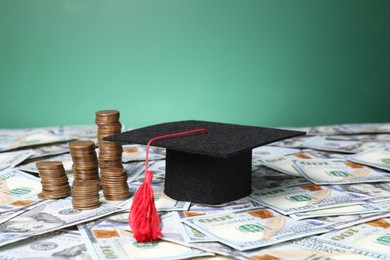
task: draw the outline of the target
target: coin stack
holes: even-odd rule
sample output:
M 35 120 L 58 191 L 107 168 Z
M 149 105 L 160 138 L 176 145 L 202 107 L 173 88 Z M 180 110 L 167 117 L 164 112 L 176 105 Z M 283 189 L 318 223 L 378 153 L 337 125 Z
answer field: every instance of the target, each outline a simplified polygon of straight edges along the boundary
M 68 182 L 68 178 L 65 172 L 65 170 L 61 161 L 42 161 L 37 163 L 36 163 L 39 173 L 40 178 L 41 176 L 42 192 L 37 196 L 41 199 L 58 199 L 66 197 L 69 195 L 71 190 Z
M 74 180 L 71 195 L 73 208 L 79 210 L 87 210 L 96 208 L 100 206 L 99 196 L 100 184 L 100 180 Z
M 104 141 L 104 137 L 120 133 L 122 125 L 119 121 L 120 113 L 116 110 L 104 110 L 96 112 L 96 123 L 98 126 L 99 158 L 99 164 L 101 172 L 101 183 L 104 195 L 107 200 L 122 200 L 128 198 L 130 195 L 127 180 L 127 171 L 123 168 L 122 161 L 122 154 L 123 150 L 122 145 L 116 142 Z
M 99 180 L 98 161 L 95 149 L 95 144 L 93 141 L 79 140 L 77 141 L 73 141 L 69 143 L 70 152 L 72 159 L 73 163 L 74 179 L 77 180 Z
M 99 155 L 99 163 L 100 169 L 109 168 L 123 168 L 122 161 L 122 154 L 123 150 L 122 145 L 116 142 L 104 141 L 103 138 L 112 135 L 116 134 L 121 133 L 121 129 L 122 125 L 119 121 L 120 113 L 116 110 L 102 110 L 95 113 L 96 117 L 96 123 L 98 127 L 98 133 Z
M 105 168 L 101 170 L 101 182 L 103 189 L 104 196 L 108 200 L 123 200 L 129 198 L 130 194 L 127 182 L 127 173 L 126 169 L 120 168 Z

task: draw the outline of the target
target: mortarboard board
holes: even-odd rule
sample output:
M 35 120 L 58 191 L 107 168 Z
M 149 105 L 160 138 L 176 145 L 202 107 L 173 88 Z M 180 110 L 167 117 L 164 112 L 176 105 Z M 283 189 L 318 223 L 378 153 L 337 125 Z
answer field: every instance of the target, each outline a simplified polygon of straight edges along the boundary
M 166 148 L 166 172 L 164 192 L 171 198 L 182 201 L 189 201 L 194 203 L 217 204 L 228 202 L 248 196 L 251 192 L 252 149 L 273 142 L 305 134 L 304 132 L 252 126 L 248 126 L 202 121 L 191 120 L 159 124 L 129 131 L 104 138 L 107 141 L 115 141 L 124 144 L 147 144 L 152 139 L 159 136 L 202 128 L 208 132 L 162 139 L 153 142 L 153 146 Z

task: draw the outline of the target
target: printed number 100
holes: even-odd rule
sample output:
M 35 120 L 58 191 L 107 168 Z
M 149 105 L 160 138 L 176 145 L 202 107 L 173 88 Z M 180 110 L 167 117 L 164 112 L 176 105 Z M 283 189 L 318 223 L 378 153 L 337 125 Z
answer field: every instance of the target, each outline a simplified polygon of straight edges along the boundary
M 101 246 L 100 245 L 101 251 L 104 255 L 106 259 L 117 259 L 117 257 L 114 253 L 114 252 L 111 248 L 110 246 Z

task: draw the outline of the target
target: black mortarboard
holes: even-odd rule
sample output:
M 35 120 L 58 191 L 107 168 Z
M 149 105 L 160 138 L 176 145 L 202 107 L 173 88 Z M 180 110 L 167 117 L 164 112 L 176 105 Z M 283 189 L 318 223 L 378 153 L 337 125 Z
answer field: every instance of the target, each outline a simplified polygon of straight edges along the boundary
M 293 131 L 269 128 L 190 120 L 159 124 L 129 131 L 104 138 L 108 141 L 114 141 L 126 144 L 147 144 L 151 139 L 159 136 L 202 128 L 206 129 L 208 133 L 200 133 L 163 139 L 153 142 L 153 146 L 166 148 L 166 175 L 164 192 L 173 199 L 197 203 L 218 204 L 235 200 L 250 195 L 251 189 L 252 149 L 256 147 L 280 140 L 305 134 L 304 132 Z

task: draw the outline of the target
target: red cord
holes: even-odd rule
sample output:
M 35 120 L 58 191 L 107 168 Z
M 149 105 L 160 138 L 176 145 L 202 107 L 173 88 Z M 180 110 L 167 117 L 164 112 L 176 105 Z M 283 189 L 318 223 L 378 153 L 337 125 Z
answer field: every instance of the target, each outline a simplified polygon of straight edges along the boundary
M 172 137 L 180 136 L 185 135 L 197 133 L 207 133 L 207 130 L 202 128 L 199 129 L 191 130 L 177 133 L 169 134 L 164 135 L 152 138 L 147 144 L 146 153 L 145 172 L 149 171 L 148 170 L 148 164 L 149 150 L 151 143 L 158 140 L 167 138 Z
M 191 130 L 182 132 L 164 135 L 152 138 L 147 144 L 145 166 L 145 172 L 144 183 L 139 188 L 134 196 L 129 214 L 129 223 L 134 234 L 134 238 L 139 242 L 149 242 L 162 237 L 159 216 L 155 206 L 153 191 L 151 184 L 153 176 L 152 172 L 148 169 L 149 150 L 151 143 L 157 140 L 166 138 L 198 133 L 205 133 L 208 131 L 200 127 L 200 129 Z

